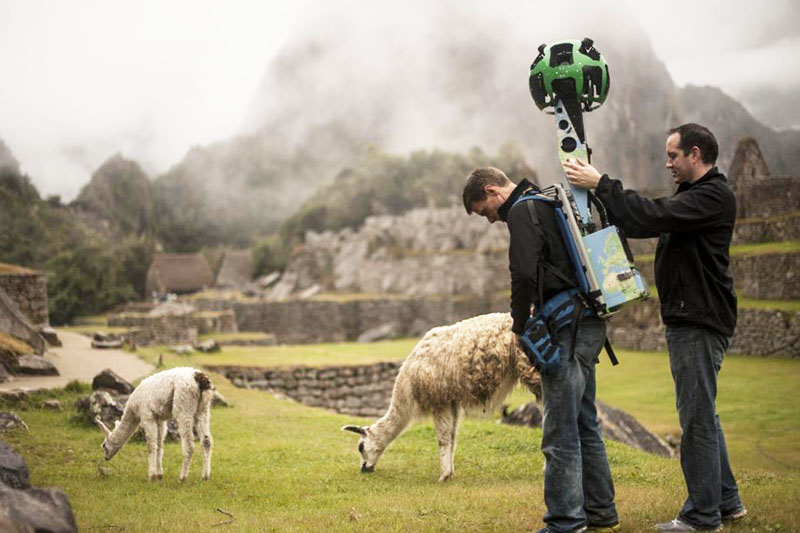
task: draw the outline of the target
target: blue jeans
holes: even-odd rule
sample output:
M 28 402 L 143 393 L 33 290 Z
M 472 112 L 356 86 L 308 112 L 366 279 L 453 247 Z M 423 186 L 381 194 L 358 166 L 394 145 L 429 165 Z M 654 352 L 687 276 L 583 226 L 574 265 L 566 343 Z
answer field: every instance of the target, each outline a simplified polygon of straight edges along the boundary
M 550 531 L 556 532 L 571 531 L 587 523 L 594 525 L 610 525 L 619 522 L 614 502 L 614 489 L 595 405 L 595 366 L 605 341 L 605 324 L 598 317 L 587 317 L 581 321 L 577 332 L 574 356 L 570 357 L 571 339 L 569 327 L 561 328 L 554 337 L 561 347 L 564 359 L 560 368 L 554 375 L 542 376 L 542 384 L 544 408 L 542 450 L 546 460 L 544 479 L 544 497 L 547 510 L 544 519 Z
M 696 326 L 668 326 L 666 332 L 671 370 L 675 385 L 676 403 L 682 434 L 680 448 L 681 466 L 689 495 L 679 515 L 681 520 L 700 529 L 717 527 L 720 523 L 721 514 L 732 511 L 742 506 L 736 482 L 730 466 L 724 434 L 715 410 L 715 402 L 717 391 L 717 379 L 725 352 L 730 342 L 728 337 L 709 329 Z

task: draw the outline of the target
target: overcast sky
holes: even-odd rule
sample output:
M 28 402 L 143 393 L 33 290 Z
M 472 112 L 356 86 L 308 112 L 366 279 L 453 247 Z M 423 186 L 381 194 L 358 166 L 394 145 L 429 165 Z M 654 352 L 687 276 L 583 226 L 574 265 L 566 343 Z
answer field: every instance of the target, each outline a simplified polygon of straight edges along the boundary
M 118 0 L 0 0 L 0 135 L 43 195 L 58 194 L 71 201 L 102 161 L 118 152 L 139 162 L 153 177 L 177 163 L 190 147 L 229 138 L 237 133 L 268 63 L 299 22 L 323 0 L 284 1 Z M 674 0 L 668 3 L 655 0 L 629 0 L 630 7 L 650 36 L 657 56 L 663 61 L 677 84 L 715 85 L 741 99 L 762 121 L 781 120 L 781 127 L 800 125 L 800 45 L 800 0 L 772 0 L 762 3 L 738 0 Z

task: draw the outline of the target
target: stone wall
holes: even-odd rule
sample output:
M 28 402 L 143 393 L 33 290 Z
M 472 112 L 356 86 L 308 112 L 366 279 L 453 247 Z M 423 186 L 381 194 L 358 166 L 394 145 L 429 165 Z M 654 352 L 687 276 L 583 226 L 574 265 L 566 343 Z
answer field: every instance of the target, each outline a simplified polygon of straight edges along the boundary
M 374 298 L 352 298 L 341 301 L 332 301 L 316 299 L 304 300 L 238 302 L 230 300 L 193 300 L 193 305 L 206 310 L 232 309 L 236 315 L 237 326 L 240 331 L 261 331 L 275 334 L 278 343 L 304 343 L 335 342 L 355 340 L 364 332 L 382 325 L 392 323 L 398 336 L 420 336 L 430 328 L 453 323 L 465 318 L 485 313 L 509 310 L 508 295 L 503 292 L 485 296 L 448 297 L 438 296 L 410 296 L 386 295 Z
M 192 345 L 197 342 L 198 330 L 192 317 L 187 315 L 151 317 L 143 314 L 130 313 L 125 313 L 117 315 L 113 315 L 108 318 L 108 325 L 114 327 L 126 327 L 131 328 L 128 337 L 139 346 L 158 345 Z
M 800 240 L 800 213 L 794 212 L 780 215 L 775 215 L 764 218 L 747 218 L 737 220 L 735 225 L 732 244 L 734 245 L 756 243 L 778 242 L 796 240 Z
M 731 270 L 737 292 L 741 297 L 774 300 L 795 300 L 800 299 L 800 251 L 794 252 L 766 253 L 760 254 L 738 255 L 731 257 Z M 655 286 L 653 261 L 640 259 L 635 262 L 650 286 Z
M 295 292 L 318 284 L 323 290 L 351 293 L 386 293 L 420 295 L 449 294 L 486 294 L 507 288 L 507 258 L 508 232 L 504 225 L 490 225 L 480 216 L 467 216 L 461 207 L 436 209 L 416 209 L 402 215 L 369 217 L 358 231 L 347 229 L 338 232 L 306 233 L 304 246 L 293 253 L 288 270 L 297 276 Z
M 737 212 L 740 217 L 762 217 L 796 211 L 800 208 L 800 178 L 785 176 L 773 176 L 751 185 L 747 185 L 744 189 L 737 193 Z
M 736 331 L 728 353 L 762 356 L 775 355 L 790 357 L 800 357 L 800 312 L 787 312 L 771 309 L 739 309 Z M 658 300 L 649 300 L 625 309 L 610 319 L 609 338 L 615 347 L 639 350 L 663 351 L 667 349 L 664 334 L 665 328 L 660 319 Z
M 735 256 L 730 263 L 738 295 L 749 298 L 775 300 L 793 300 L 800 299 L 800 251 L 788 253 L 777 253 Z
M 16 305 L 19 310 L 33 326 L 49 326 L 49 321 L 47 297 L 47 279 L 43 273 L 20 268 L 20 272 L 0 272 L 0 289 L 4 290 L 6 294 Z
M 0 331 L 10 335 L 25 342 L 33 349 L 35 353 L 40 355 L 44 353 L 46 346 L 44 339 L 28 320 L 19 310 L 15 302 L 8 297 L 3 289 L 0 289 Z M 0 362 L 0 367 L 2 367 L 2 362 Z
M 219 311 L 196 312 L 176 315 L 154 315 L 149 313 L 125 312 L 109 316 L 107 323 L 111 327 L 126 327 L 131 328 L 130 336 L 138 345 L 143 346 L 161 344 L 193 344 L 197 342 L 198 333 L 216 333 L 238 332 L 234 310 L 228 309 Z
M 732 245 L 756 244 L 800 240 L 800 213 L 792 212 L 767 217 L 753 218 L 743 218 L 737 219 L 732 238 Z M 656 253 L 657 238 L 651 239 L 629 239 L 628 242 L 635 257 Z
M 273 333 L 279 343 L 310 343 L 352 341 L 365 331 L 389 323 L 393 323 L 398 336 L 419 337 L 430 328 L 450 324 L 469 317 L 486 313 L 508 311 L 508 295 L 498 294 L 488 298 L 403 297 L 341 302 L 322 302 L 311 300 L 242 304 L 229 301 L 208 301 L 196 302 L 201 307 L 235 306 L 239 329 L 246 331 L 262 331 Z M 800 312 L 790 313 L 767 309 L 740 309 L 738 323 L 730 353 L 760 355 L 800 356 Z M 660 319 L 658 300 L 652 299 L 626 308 L 610 319 L 609 336 L 615 347 L 637 350 L 666 350 L 663 325 Z
M 332 366 L 319 368 L 303 367 L 279 368 L 235 367 L 205 367 L 210 370 L 225 375 L 235 386 L 268 391 L 275 394 L 283 395 L 306 405 L 329 409 L 340 413 L 366 417 L 379 417 L 385 413 L 390 403 L 394 382 L 403 361 L 354 366 Z
M 317 285 L 320 289 L 341 293 L 425 295 L 487 295 L 508 289 L 507 229 L 485 224 L 479 228 L 469 224 L 462 237 L 452 228 L 461 228 L 458 223 L 471 220 L 460 210 L 417 210 L 398 217 L 371 217 L 360 231 L 347 230 L 337 233 L 308 233 L 305 247 L 296 253 L 288 269 L 296 278 L 288 292 L 295 292 Z M 800 299 L 800 282 L 795 275 L 800 257 L 796 253 L 739 255 L 732 258 L 732 267 L 738 290 L 746 297 L 776 299 Z M 800 214 L 792 213 L 765 218 L 743 219 L 737 224 L 734 235 L 734 244 L 758 242 L 775 242 L 800 238 Z M 656 239 L 629 239 L 638 266 L 653 284 L 652 260 L 641 257 L 655 252 Z M 436 228 L 428 241 L 425 236 L 427 227 Z

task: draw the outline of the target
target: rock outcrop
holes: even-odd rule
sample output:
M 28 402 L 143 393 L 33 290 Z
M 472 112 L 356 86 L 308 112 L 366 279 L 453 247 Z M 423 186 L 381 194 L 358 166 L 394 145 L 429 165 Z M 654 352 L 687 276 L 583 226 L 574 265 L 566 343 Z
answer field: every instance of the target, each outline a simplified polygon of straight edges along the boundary
M 92 383 L 92 389 L 96 390 L 100 389 L 120 394 L 127 395 L 133 392 L 134 388 L 132 384 L 110 369 L 105 369 L 94 377 Z
M 670 457 L 675 456 L 675 451 L 661 438 L 644 427 L 631 415 L 619 409 L 614 408 L 598 400 L 596 404 L 598 416 L 604 437 L 613 440 L 620 442 L 649 453 Z M 541 427 L 543 416 L 541 407 L 535 402 L 530 402 L 510 412 L 504 407 L 502 422 L 507 424 L 531 427 Z
M 11 447 L 0 441 L 0 530 L 25 532 L 30 531 L 45 531 L 55 533 L 66 533 L 77 532 L 77 528 L 69 500 L 61 490 L 50 488 L 43 489 L 31 487 L 28 469 L 23 459 Z

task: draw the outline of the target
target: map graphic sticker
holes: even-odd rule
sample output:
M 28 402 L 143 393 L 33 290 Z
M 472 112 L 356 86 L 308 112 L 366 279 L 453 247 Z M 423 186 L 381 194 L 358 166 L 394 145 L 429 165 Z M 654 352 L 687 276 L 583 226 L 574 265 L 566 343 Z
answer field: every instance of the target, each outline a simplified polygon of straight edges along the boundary
M 626 303 L 647 296 L 647 291 L 640 274 L 631 264 L 626 255 L 621 241 L 615 227 L 610 226 L 584 237 L 584 241 L 592 268 L 600 286 L 606 308 L 609 312 Z

